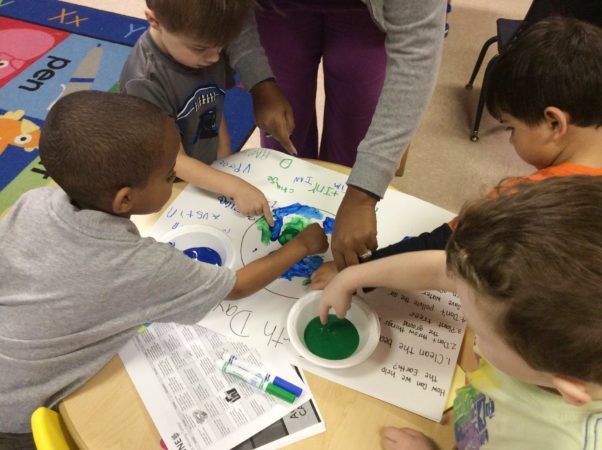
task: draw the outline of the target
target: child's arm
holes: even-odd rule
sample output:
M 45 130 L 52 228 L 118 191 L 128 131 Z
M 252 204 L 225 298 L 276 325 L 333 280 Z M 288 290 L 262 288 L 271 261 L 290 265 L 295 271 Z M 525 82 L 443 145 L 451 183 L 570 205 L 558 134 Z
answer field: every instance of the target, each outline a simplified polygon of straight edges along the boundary
M 226 122 L 224 117 L 222 117 L 218 134 L 219 143 L 217 153 L 217 159 L 222 159 L 231 155 L 232 154 L 231 147 L 231 143 L 228 131 Z
M 327 322 L 328 311 L 332 307 L 338 317 L 343 318 L 351 305 L 351 295 L 362 286 L 385 287 L 402 290 L 417 291 L 431 289 L 455 291 L 455 281 L 448 273 L 446 267 L 446 256 L 444 251 L 436 250 L 425 251 L 401 254 L 358 265 L 348 267 L 342 271 L 331 281 L 323 292 L 320 302 L 320 319 L 323 324 Z
M 444 250 L 449 239 L 452 233 L 451 227 L 446 223 L 430 232 L 422 233 L 418 236 L 403 239 L 396 243 L 376 250 L 367 261 L 371 261 L 398 254 L 426 250 Z M 325 288 L 339 271 L 333 261 L 325 263 L 311 275 L 311 289 L 317 290 Z
M 233 175 L 222 172 L 210 166 L 187 155 L 181 146 L 180 150 L 176 159 L 175 170 L 178 177 L 196 186 L 214 193 L 219 193 L 232 197 L 241 214 L 249 216 L 263 215 L 271 227 L 274 224 L 273 217 L 266 198 L 261 191 L 245 181 Z
M 429 232 L 425 232 L 413 237 L 405 238 L 398 242 L 374 251 L 369 260 L 379 259 L 397 254 L 427 250 L 444 250 L 453 231 L 449 225 L 446 223 Z
M 237 278 L 235 286 L 225 299 L 232 300 L 246 297 L 261 289 L 281 275 L 290 267 L 305 257 L 313 254 L 325 252 L 328 248 L 328 241 L 325 232 L 319 225 L 315 223 L 306 228 L 293 239 L 276 251 L 251 263 L 237 271 Z

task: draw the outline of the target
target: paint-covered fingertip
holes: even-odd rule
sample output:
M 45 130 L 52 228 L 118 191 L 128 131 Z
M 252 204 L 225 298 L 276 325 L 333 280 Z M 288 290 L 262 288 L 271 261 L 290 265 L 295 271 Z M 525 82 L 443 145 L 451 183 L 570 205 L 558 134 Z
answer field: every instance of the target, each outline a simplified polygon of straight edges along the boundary
M 328 310 L 324 311 L 325 310 L 320 310 L 319 318 L 320 320 L 321 325 L 326 325 L 328 322 Z

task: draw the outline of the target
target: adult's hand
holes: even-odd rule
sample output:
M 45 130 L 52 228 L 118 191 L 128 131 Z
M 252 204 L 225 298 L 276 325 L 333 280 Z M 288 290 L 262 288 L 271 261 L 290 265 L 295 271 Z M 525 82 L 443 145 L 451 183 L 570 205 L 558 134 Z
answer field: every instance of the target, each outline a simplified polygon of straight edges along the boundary
M 297 155 L 297 151 L 290 138 L 295 126 L 292 108 L 290 104 L 285 96 L 274 80 L 269 79 L 259 82 L 250 90 L 253 100 L 254 117 L 258 127 L 274 137 L 284 148 L 290 154 Z
M 339 271 L 348 266 L 358 264 L 360 257 L 377 248 L 377 235 L 375 206 L 378 201 L 368 194 L 349 185 L 337 213 L 332 234 L 331 247 L 335 262 Z

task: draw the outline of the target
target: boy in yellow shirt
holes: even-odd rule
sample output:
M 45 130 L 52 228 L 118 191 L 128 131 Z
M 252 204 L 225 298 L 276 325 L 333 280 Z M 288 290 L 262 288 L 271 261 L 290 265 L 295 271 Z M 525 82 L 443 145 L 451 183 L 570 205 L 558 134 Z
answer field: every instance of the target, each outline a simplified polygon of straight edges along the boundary
M 432 289 L 454 291 L 460 298 L 463 314 L 476 336 L 476 350 L 482 356 L 480 369 L 469 374 L 470 384 L 460 390 L 454 404 L 456 441 L 459 450 L 498 449 L 595 450 L 602 438 L 602 302 L 602 178 L 583 175 L 550 178 L 536 183 L 529 181 L 506 187 L 497 198 L 481 200 L 464 208 L 445 251 L 432 250 L 401 254 L 350 267 L 339 273 L 324 290 L 321 300 L 320 318 L 324 324 L 330 307 L 342 318 L 350 306 L 352 293 L 365 285 L 417 291 Z M 428 438 L 414 429 L 385 428 L 383 447 L 387 450 L 424 450 L 436 448 Z

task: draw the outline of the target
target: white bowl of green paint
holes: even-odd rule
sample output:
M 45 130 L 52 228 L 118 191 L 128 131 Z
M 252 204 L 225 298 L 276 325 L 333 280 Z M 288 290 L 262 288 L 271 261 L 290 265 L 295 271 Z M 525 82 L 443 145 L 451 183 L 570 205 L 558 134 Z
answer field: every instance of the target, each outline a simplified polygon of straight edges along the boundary
M 199 224 L 195 225 L 185 225 L 177 228 L 167 233 L 158 240 L 168 243 L 191 258 L 204 263 L 216 265 L 224 267 L 232 268 L 235 261 L 234 245 L 226 233 L 216 228 L 206 225 Z
M 338 319 L 330 310 L 329 315 L 329 322 L 323 326 L 319 321 L 319 305 L 322 291 L 312 291 L 299 299 L 290 310 L 287 320 L 287 331 L 291 344 L 298 354 L 313 364 L 323 367 L 335 369 L 351 367 L 361 363 L 369 358 L 378 345 L 380 334 L 380 324 L 377 314 L 358 296 L 352 296 L 352 304 L 346 315 L 345 319 Z

